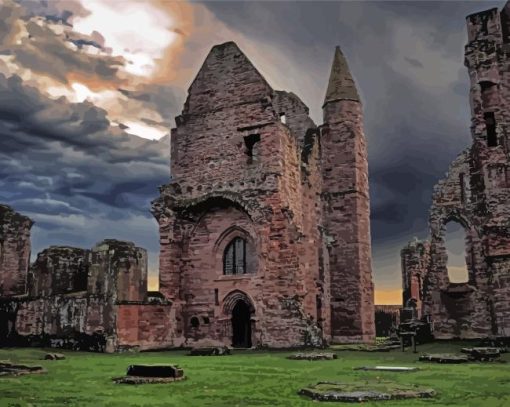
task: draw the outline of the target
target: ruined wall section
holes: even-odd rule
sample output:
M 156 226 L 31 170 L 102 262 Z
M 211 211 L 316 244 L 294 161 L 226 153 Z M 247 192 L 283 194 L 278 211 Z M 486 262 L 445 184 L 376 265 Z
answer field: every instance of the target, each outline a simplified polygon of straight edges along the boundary
M 146 295 L 147 289 L 147 253 L 145 249 L 136 246 L 131 242 L 127 242 L 111 239 L 107 239 L 96 245 L 90 252 L 88 261 L 89 269 L 88 292 L 95 295 L 102 296 L 106 299 L 115 302 L 132 302 L 143 301 Z
M 126 303 L 118 305 L 117 312 L 117 324 L 116 328 L 117 338 L 117 349 L 120 350 L 134 348 L 141 350 L 154 349 L 163 349 L 182 345 L 182 341 L 175 335 L 175 331 L 176 309 L 167 301 L 163 299 L 158 301 L 154 301 L 149 298 L 142 303 Z
M 401 305 L 375 305 L 375 319 L 376 331 L 377 337 L 389 337 L 395 334 L 400 321 Z
M 317 325 L 322 331 L 325 338 L 329 340 L 330 336 L 329 269 L 325 269 L 324 255 L 328 256 L 322 246 L 322 208 L 320 204 L 322 187 L 322 180 L 320 166 L 320 155 L 319 130 L 309 116 L 309 108 L 294 94 L 277 90 L 273 96 L 273 103 L 275 110 L 289 130 L 295 143 L 291 144 L 286 150 L 284 159 L 286 175 L 281 179 L 289 181 L 282 184 L 281 190 L 289 197 L 291 205 L 289 214 L 293 223 L 297 227 L 296 236 L 299 244 L 300 266 L 300 280 L 302 285 L 299 289 L 302 296 L 302 310 L 312 324 Z
M 483 220 L 478 217 L 478 205 L 474 191 L 477 177 L 470 149 L 467 149 L 451 164 L 447 176 L 434 187 L 433 201 L 430 211 L 429 223 L 431 232 L 430 249 L 430 264 L 428 273 L 424 281 L 424 297 L 423 314 L 431 317 L 433 322 L 434 336 L 440 339 L 462 338 L 466 339 L 488 336 L 491 331 L 491 317 L 487 294 L 489 283 L 482 236 Z M 456 222 L 464 227 L 466 263 L 469 279 L 467 283 L 451 283 L 448 274 L 448 258 L 445 243 L 446 225 L 451 221 Z
M 39 253 L 35 261 L 31 266 L 28 281 L 28 292 L 31 297 L 47 297 L 62 294 L 81 291 L 87 291 L 88 266 L 87 259 L 88 251 L 83 249 L 63 246 L 52 246 Z
M 481 235 L 485 251 L 493 333 L 502 335 L 510 333 L 510 279 L 506 271 L 510 269 L 510 190 L 510 42 L 508 36 L 508 24 L 510 12 L 510 4 L 507 2 L 503 10 L 494 9 L 472 15 L 467 18 L 469 36 L 465 54 L 465 64 L 468 69 L 471 83 L 472 131 L 473 140 L 472 155 L 483 188 L 479 188 L 477 196 L 478 210 L 477 214 L 483 227 Z
M 303 224 L 304 236 L 300 241 L 304 267 L 304 281 L 307 294 L 305 298 L 305 308 L 322 331 L 324 338 L 329 342 L 331 338 L 331 305 L 329 256 L 324 236 L 323 217 L 323 208 L 321 202 L 322 185 L 320 133 L 320 129 L 309 129 L 305 135 L 303 148 L 301 152 L 301 177 L 303 200 Z
M 275 91 L 272 96 L 272 102 L 275 112 L 280 119 L 280 121 L 288 127 L 292 135 L 296 140 L 300 152 L 304 149 L 306 144 L 305 137 L 309 129 L 316 129 L 316 125 L 309 116 L 309 109 L 301 100 L 298 96 L 291 92 L 279 91 Z
M 202 276 L 208 293 L 202 311 L 195 311 L 202 289 L 187 279 L 188 270 L 198 269 L 206 256 L 201 254 L 211 252 L 221 228 L 228 228 L 237 210 L 245 213 L 251 224 L 241 223 L 245 232 L 252 230 L 259 248 L 257 262 L 263 265 L 264 299 L 254 301 L 256 331 L 266 336 L 252 343 L 277 347 L 301 344 L 308 323 L 306 313 L 315 314 L 315 290 L 306 272 L 310 270 L 306 259 L 300 260 L 300 241 L 304 234 L 300 138 L 304 140 L 307 126 L 314 123 L 305 118 L 306 111 L 297 99 L 283 93 L 276 94 L 234 43 L 226 43 L 213 48 L 190 88 L 183 112 L 176 120 L 177 128 L 172 130 L 171 165 L 172 180 L 169 185 L 162 187 L 160 198 L 153 203 L 153 211 L 160 225 L 161 241 L 160 266 L 160 290 L 178 306 L 182 306 L 184 319 L 210 308 L 212 290 L 227 291 L 215 279 L 216 273 L 222 273 L 222 269 L 207 264 L 208 277 Z M 189 336 L 189 340 L 215 334 L 219 329 L 214 321 L 207 329 L 208 334 L 197 332 Z M 177 321 L 176 330 L 188 335 L 190 329 L 188 321 Z M 257 277 L 247 276 L 252 281 L 243 285 L 249 298 L 253 293 L 251 286 L 256 285 Z M 222 209 L 225 217 L 224 224 L 214 224 Z M 224 327 L 223 340 L 230 341 L 227 323 Z M 225 285 L 231 292 L 239 286 L 232 281 Z M 221 297 L 216 305 L 225 312 Z M 280 113 L 285 113 L 286 124 L 281 122 Z M 310 300 L 306 301 L 307 289 L 310 288 Z M 202 227 L 201 218 L 210 223 Z M 229 324 L 230 315 L 222 315 Z
M 24 294 L 26 289 L 27 275 L 29 266 L 31 245 L 30 242 L 30 232 L 33 222 L 29 218 L 18 213 L 8 206 L 4 205 L 0 205 L 0 298 Z
M 241 51 L 231 42 L 213 48 L 190 88 L 182 115 L 176 118 L 177 127 L 171 131 L 171 183 L 161 188 L 161 197 L 153 203 L 153 211 L 160 225 L 161 246 L 160 261 L 160 289 L 170 299 L 181 298 L 179 270 L 182 266 L 180 251 L 181 242 L 188 239 L 195 222 L 183 216 L 186 209 L 200 204 L 212 198 L 228 199 L 246 208 L 255 216 L 263 217 L 256 197 L 263 199 L 276 192 L 278 185 L 277 176 L 279 164 L 276 160 L 271 160 L 265 151 L 277 151 L 279 142 L 272 134 L 279 122 L 271 103 L 272 90 Z
M 183 326 L 184 336 L 194 343 L 205 339 L 221 342 L 222 338 L 231 336 L 231 322 L 228 315 L 224 315 L 223 308 L 224 300 L 234 288 L 247 294 L 256 303 L 261 305 L 264 301 L 265 260 L 260 249 L 261 239 L 257 233 L 257 229 L 245 211 L 231 206 L 224 207 L 218 206 L 212 206 L 199 220 L 182 254 L 184 267 L 181 272 L 182 289 L 185 303 L 182 308 L 181 316 L 184 322 Z M 246 275 L 223 275 L 223 257 L 226 246 L 236 237 L 241 237 L 247 241 Z M 263 324 L 265 315 L 264 310 L 257 306 L 255 318 Z M 194 326 L 190 323 L 192 318 L 198 319 L 198 324 Z
M 401 251 L 401 257 L 403 284 L 403 301 L 402 306 L 406 307 L 411 298 L 416 301 L 417 317 L 421 318 L 422 314 L 423 298 L 423 286 L 430 264 L 430 245 L 428 241 L 420 241 L 416 239 L 407 244 Z
M 434 323 L 434 336 L 441 338 L 461 337 L 467 338 L 509 334 L 510 328 L 510 280 L 507 273 L 510 268 L 510 176 L 509 167 L 510 77 L 510 52 L 508 37 L 508 18 L 510 7 L 508 2 L 503 10 L 493 9 L 467 16 L 468 42 L 465 49 L 465 62 L 470 78 L 471 129 L 473 144 L 452 163 L 446 178 L 439 182 L 435 189 L 430 214 L 431 242 L 431 263 L 427 278 L 424 311 L 430 315 Z M 444 234 L 445 224 L 453 220 L 461 224 L 466 232 L 466 262 L 469 274 L 469 282 L 460 284 L 453 284 L 448 280 L 446 250 L 444 246 Z
M 15 331 L 22 342 L 37 343 L 46 346 L 79 348 L 85 350 L 91 350 L 113 352 L 119 347 L 117 325 L 126 326 L 125 321 L 120 320 L 126 313 L 119 314 L 119 308 L 128 304 L 143 306 L 146 298 L 147 270 L 147 255 L 144 249 L 136 247 L 133 243 L 107 239 L 97 245 L 91 250 L 53 246 L 39 253 L 30 270 L 29 289 L 29 296 L 18 303 Z M 164 311 L 151 307 L 143 310 L 140 324 L 144 326 L 155 321 L 150 315 L 150 309 L 155 311 L 154 318 L 162 312 L 169 312 L 169 305 L 160 305 Z M 149 329 L 144 340 L 144 347 L 150 344 L 150 335 L 159 338 L 158 328 L 162 323 L 170 330 L 170 320 L 163 320 L 154 325 L 154 332 Z M 130 327 L 137 330 L 140 326 Z

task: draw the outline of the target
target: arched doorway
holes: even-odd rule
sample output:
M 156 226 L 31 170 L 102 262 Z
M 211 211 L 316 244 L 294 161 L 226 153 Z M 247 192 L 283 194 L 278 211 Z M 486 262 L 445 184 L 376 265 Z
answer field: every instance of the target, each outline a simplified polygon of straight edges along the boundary
M 223 339 L 230 341 L 232 347 L 243 348 L 250 348 L 253 344 L 253 336 L 256 331 L 254 316 L 256 315 L 256 311 L 253 302 L 247 294 L 239 290 L 234 290 L 227 295 L 223 301 L 223 314 L 227 325 L 224 332 L 229 335 Z
M 249 305 L 244 301 L 240 299 L 236 303 L 232 311 L 232 346 L 240 348 L 248 348 L 252 346 L 251 339 L 252 332 L 251 331 L 251 311 Z
M 444 239 L 447 258 L 447 270 L 450 283 L 465 283 L 469 282 L 469 273 L 466 258 L 467 254 L 466 251 L 467 245 L 465 229 L 462 224 L 454 220 L 450 220 L 445 225 Z

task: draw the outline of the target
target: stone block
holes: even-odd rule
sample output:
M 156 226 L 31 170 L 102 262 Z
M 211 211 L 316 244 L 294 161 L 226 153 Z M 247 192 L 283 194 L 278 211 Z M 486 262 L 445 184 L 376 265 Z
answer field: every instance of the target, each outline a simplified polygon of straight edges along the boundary
M 44 355 L 44 360 L 62 360 L 66 359 L 65 355 L 60 353 L 48 353 Z

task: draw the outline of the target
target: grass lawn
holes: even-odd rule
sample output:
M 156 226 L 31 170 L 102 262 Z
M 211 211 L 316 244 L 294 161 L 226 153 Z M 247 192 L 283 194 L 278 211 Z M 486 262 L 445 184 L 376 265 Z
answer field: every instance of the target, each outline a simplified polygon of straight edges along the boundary
M 475 407 L 498 406 L 510 406 L 510 363 L 470 363 L 461 365 L 445 365 L 417 362 L 417 355 L 410 352 L 371 353 L 348 351 L 338 352 L 338 359 L 329 361 L 298 361 L 285 359 L 291 352 L 240 351 L 231 356 L 217 357 L 189 357 L 182 351 L 112 354 L 104 354 L 63 351 L 68 359 L 60 361 L 41 361 L 44 349 L 0 349 L 0 360 L 42 365 L 49 371 L 45 374 L 0 378 L 0 406 L 198 406 L 230 407 L 239 406 L 316 406 L 321 404 L 297 395 L 298 389 L 322 380 L 353 382 L 388 380 L 405 384 L 417 384 L 435 389 L 439 394 L 433 399 L 390 401 L 364 403 L 363 406 L 471 406 Z M 188 380 L 168 384 L 124 385 L 112 383 L 111 378 L 125 374 L 127 366 L 133 363 L 174 363 L 184 368 Z M 421 371 L 404 373 L 361 371 L 352 368 L 367 365 L 419 366 Z M 453 352 L 460 349 L 461 344 L 436 343 L 418 346 L 419 353 L 432 352 Z M 505 354 L 502 359 L 510 362 L 510 354 Z M 331 403 L 322 403 L 326 406 L 336 405 Z

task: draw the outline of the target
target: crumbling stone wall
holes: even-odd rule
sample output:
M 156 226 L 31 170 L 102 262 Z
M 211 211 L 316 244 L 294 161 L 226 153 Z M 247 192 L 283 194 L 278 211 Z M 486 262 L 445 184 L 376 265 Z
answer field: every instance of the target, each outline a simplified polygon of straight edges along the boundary
M 398 326 L 400 322 L 400 317 L 401 305 L 375 305 L 375 319 L 376 333 L 377 337 L 388 337 L 395 334 Z
M 132 242 L 119 241 L 112 239 L 107 239 L 94 247 L 88 254 L 89 275 L 87 292 L 97 295 L 102 296 L 106 299 L 112 299 L 118 302 L 140 302 L 145 298 L 147 290 L 147 255 L 146 250 L 135 246 Z
M 417 313 L 417 317 L 421 318 L 422 305 L 423 299 L 423 286 L 426 275 L 430 265 L 430 245 L 428 241 L 420 241 L 416 239 L 407 244 L 401 251 L 402 271 L 403 293 L 403 306 L 416 306 Z
M 144 249 L 137 247 L 132 243 L 108 239 L 103 241 L 90 250 L 67 247 L 53 246 L 39 253 L 36 260 L 31 266 L 28 288 L 28 295 L 10 303 L 13 308 L 15 328 L 11 335 L 11 343 L 39 345 L 111 352 L 126 346 L 157 347 L 170 342 L 172 330 L 172 317 L 170 313 L 170 304 L 163 300 L 155 304 L 147 300 L 147 255 Z M 134 310 L 135 319 L 125 310 Z M 133 331 L 136 338 L 132 339 Z
M 161 195 L 153 204 L 153 212 L 160 226 L 160 289 L 176 309 L 176 336 L 180 335 L 186 344 L 195 344 L 210 341 L 231 345 L 233 332 L 232 313 L 237 303 L 245 303 L 250 313 L 251 345 L 278 347 L 300 346 L 311 340 L 331 340 L 332 318 L 330 302 L 331 271 L 322 202 L 323 189 L 322 154 L 320 132 L 308 115 L 308 109 L 295 94 L 273 90 L 234 43 L 214 46 L 192 84 L 181 116 L 176 118 L 176 127 L 171 134 L 171 182 L 161 188 Z M 345 265 L 356 281 L 341 291 L 353 312 L 344 314 L 341 324 L 352 327 L 334 339 L 373 340 L 373 288 L 371 284 L 368 217 L 368 191 L 363 174 L 350 172 L 342 175 L 356 185 L 359 179 L 364 196 L 346 210 L 355 212 L 349 219 L 352 228 L 360 232 L 351 238 L 344 253 L 339 240 L 337 254 L 357 259 Z M 238 275 L 223 275 L 224 250 L 235 237 L 246 241 L 246 273 Z M 367 153 L 360 147 L 348 152 L 346 147 L 343 157 L 347 160 Z M 356 120 L 356 138 L 362 138 L 361 117 L 358 113 Z M 327 148 L 340 149 L 345 140 L 337 140 Z M 337 118 L 334 124 L 347 120 L 347 114 Z M 331 212 L 342 210 L 336 206 Z
M 33 224 L 31 219 L 16 212 L 8 206 L 4 205 L 0 205 L 0 297 L 8 297 L 25 293 L 28 269 L 30 260 L 30 230 Z
M 433 333 L 436 338 L 470 338 L 494 335 L 510 335 L 510 289 L 508 272 L 510 268 L 510 160 L 509 155 L 510 139 L 510 39 L 508 35 L 508 24 L 510 13 L 510 2 L 501 10 L 493 9 L 467 16 L 468 40 L 465 50 L 465 64 L 468 69 L 471 83 L 470 96 L 472 119 L 471 131 L 473 140 L 472 146 L 460 154 L 451 165 L 445 178 L 438 183 L 434 190 L 433 201 L 430 211 L 430 262 L 424 279 L 422 312 L 433 321 Z M 447 257 L 444 238 L 446 224 L 452 221 L 460 223 L 465 231 L 466 262 L 469 277 L 466 283 L 451 283 L 448 277 Z
M 38 254 L 36 259 L 30 268 L 28 281 L 29 293 L 31 297 L 42 297 L 73 292 L 86 291 L 88 274 L 87 251 L 83 249 L 63 246 L 52 246 Z

